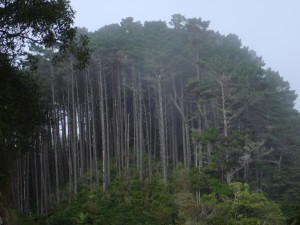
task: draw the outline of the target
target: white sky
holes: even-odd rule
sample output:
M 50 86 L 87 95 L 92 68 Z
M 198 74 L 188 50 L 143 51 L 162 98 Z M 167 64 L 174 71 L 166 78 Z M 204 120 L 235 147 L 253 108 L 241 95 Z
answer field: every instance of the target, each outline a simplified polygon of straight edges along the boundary
M 247 46 L 251 49 L 256 51 L 258 56 L 262 56 L 267 68 L 271 67 L 274 71 L 278 71 L 283 78 L 289 82 L 292 89 L 300 96 L 300 4 L 300 0 L 183 0 L 108 0 L 104 1 L 98 0 L 71 0 L 71 5 L 76 12 L 75 19 L 75 25 L 79 27 L 86 27 L 90 31 L 94 31 L 106 25 L 116 23 L 120 23 L 123 18 L 129 17 L 133 17 L 135 21 L 155 21 L 160 20 L 169 22 L 173 14 L 179 13 L 183 15 L 187 18 L 200 17 L 204 20 L 210 20 L 210 29 L 217 31 L 225 35 L 232 33 L 237 34 L 241 40 L 243 45 Z M 295 108 L 300 112 L 300 97 L 298 97 Z

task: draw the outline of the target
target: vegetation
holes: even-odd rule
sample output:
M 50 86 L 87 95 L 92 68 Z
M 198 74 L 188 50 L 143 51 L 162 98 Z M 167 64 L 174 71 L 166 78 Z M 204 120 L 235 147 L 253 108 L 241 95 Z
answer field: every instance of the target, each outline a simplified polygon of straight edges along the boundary
M 46 224 L 52 225 L 67 224 L 179 224 L 231 224 L 286 224 L 278 205 L 269 201 L 263 194 L 250 192 L 248 185 L 237 182 L 226 185 L 220 180 L 208 176 L 202 180 L 200 186 L 209 185 L 199 201 L 194 197 L 193 188 L 199 187 L 191 182 L 192 177 L 199 174 L 179 166 L 175 170 L 169 185 L 167 186 L 163 183 L 162 176 L 157 174 L 147 179 L 142 183 L 137 176 L 125 181 L 117 178 L 110 183 L 105 193 L 102 188 L 90 189 L 82 183 L 81 189 L 78 194 L 76 199 L 62 203 L 63 207 L 54 208 L 53 212 L 50 216 L 46 217 L 38 215 L 34 216 L 30 219 L 23 218 L 19 218 L 20 223 L 24 224 L 24 220 L 29 225 Z
M 254 52 L 243 46 L 237 36 L 232 34 L 224 36 L 209 29 L 209 22 L 196 17 L 189 19 L 179 14 L 173 15 L 169 27 L 165 22 L 156 21 L 141 23 L 129 18 L 123 19 L 120 24 L 111 24 L 91 33 L 81 28 L 76 36 L 72 26 L 73 13 L 67 1 L 37 1 L 48 7 L 55 7 L 58 13 L 45 22 L 43 17 L 28 21 L 23 17 L 37 9 L 25 1 L 24 10 L 11 17 L 6 16 L 21 2 L 15 1 L 0 3 L 0 18 L 8 18 L 1 31 L 1 64 L 0 103 L 0 133 L 1 153 L 6 157 L 1 159 L 1 194 L 0 216 L 11 223 L 30 224 L 79 224 L 297 224 L 299 212 L 297 198 L 300 192 L 299 177 L 299 114 L 293 107 L 296 95 L 278 73 L 264 67 L 263 61 Z M 20 68 L 16 64 L 23 50 L 12 45 L 20 41 L 28 41 L 34 54 Z M 17 220 L 13 210 L 8 211 L 10 194 L 13 208 L 22 216 Z M 58 59 L 57 49 L 65 56 Z M 93 50 L 88 64 L 89 48 Z M 70 34 L 65 42 L 65 34 Z
M 81 68 L 86 64 L 89 57 L 88 40 L 86 36 L 76 34 L 76 29 L 72 27 L 73 21 L 74 13 L 70 6 L 68 1 L 50 1 L 46 0 L 30 1 L 5 0 L 0 2 L 0 84 L 0 150 L 1 154 L 0 165 L 0 221 L 6 224 L 14 220 L 15 213 L 10 210 L 13 199 L 13 195 L 17 196 L 21 199 L 28 199 L 29 192 L 21 187 L 28 182 L 28 174 L 24 175 L 28 172 L 25 168 L 29 168 L 29 163 L 31 154 L 38 154 L 38 142 L 41 131 L 41 125 L 44 121 L 43 114 L 45 111 L 41 99 L 42 94 L 40 89 L 39 80 L 34 72 L 33 58 L 28 55 L 24 49 L 33 44 L 40 47 L 44 46 L 62 54 L 66 54 L 73 55 L 76 67 Z M 17 208 L 19 212 L 23 212 L 28 206 L 23 206 Z M 19 177 L 18 181 L 14 180 L 15 176 Z M 16 187 L 19 193 L 14 193 Z

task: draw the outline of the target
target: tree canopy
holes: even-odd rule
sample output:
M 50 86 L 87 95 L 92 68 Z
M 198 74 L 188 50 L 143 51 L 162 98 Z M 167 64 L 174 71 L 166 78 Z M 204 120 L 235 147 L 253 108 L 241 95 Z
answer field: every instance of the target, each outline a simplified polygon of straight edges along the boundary
M 299 114 L 293 107 L 296 94 L 276 71 L 264 68 L 263 60 L 252 51 L 242 45 L 241 41 L 235 34 L 223 35 L 209 29 L 209 21 L 204 21 L 200 18 L 187 18 L 178 14 L 173 16 L 170 25 L 162 21 L 148 21 L 143 24 L 127 17 L 118 24 L 107 25 L 94 32 L 85 32 L 90 40 L 89 47 L 93 50 L 89 64 L 81 71 L 74 70 L 74 57 L 67 55 L 53 65 L 48 58 L 56 53 L 51 49 L 34 48 L 38 61 L 35 73 L 42 88 L 40 99 L 43 103 L 43 119 L 32 145 L 33 150 L 19 156 L 13 172 L 16 178 L 13 184 L 14 195 L 13 204 L 19 212 L 26 215 L 33 211 L 39 214 L 49 214 L 67 206 L 66 210 L 53 216 L 49 221 L 56 225 L 66 218 L 73 223 L 96 223 L 100 221 L 112 221 L 106 217 L 114 218 L 110 213 L 124 212 L 124 206 L 133 209 L 127 214 L 131 218 L 136 209 L 144 209 L 145 220 L 161 218 L 166 223 L 218 224 L 225 218 L 229 224 L 257 223 L 284 224 L 284 219 L 278 205 L 268 199 L 275 201 L 284 208 L 287 202 L 296 202 L 294 196 L 298 195 L 300 187 L 296 180 L 300 173 L 296 166 L 299 162 Z M 73 204 L 74 196 L 79 196 L 82 190 L 89 199 L 87 205 Z M 160 200 L 155 198 L 158 194 L 152 184 L 152 179 L 163 194 Z M 107 212 L 113 202 L 117 205 L 116 210 Z M 160 213 L 152 209 L 154 205 L 160 207 Z M 97 212 L 101 212 L 102 217 L 97 218 Z M 115 192 L 118 187 L 123 191 Z
M 43 46 L 48 48 L 52 47 L 57 49 L 61 52 L 70 52 L 75 55 L 79 61 L 78 65 L 81 69 L 88 60 L 89 56 L 89 52 L 87 48 L 88 40 L 86 36 L 77 34 L 76 29 L 73 25 L 74 21 L 73 21 L 75 12 L 72 9 L 68 0 L 40 0 L 30 1 L 9 0 L 0 2 L 0 50 L 1 54 L 5 54 L 11 61 L 20 60 L 20 56 L 24 56 L 27 55 L 26 50 L 31 45 Z
M 33 58 L 28 53 L 28 48 L 33 45 L 42 48 L 50 48 L 57 53 L 67 55 L 73 55 L 75 63 L 74 67 L 83 68 L 89 59 L 88 38 L 84 35 L 76 33 L 76 27 L 73 26 L 74 12 L 70 6 L 69 1 L 60 0 L 56 1 L 39 0 L 33 1 L 6 0 L 0 2 L 0 150 L 1 154 L 0 167 L 0 214 L 2 214 L 3 204 L 7 204 L 11 201 L 6 199 L 11 191 L 12 175 L 16 163 L 18 164 L 18 158 L 30 151 L 34 151 L 38 138 L 38 133 L 42 125 L 44 110 L 41 97 L 39 82 L 34 71 Z

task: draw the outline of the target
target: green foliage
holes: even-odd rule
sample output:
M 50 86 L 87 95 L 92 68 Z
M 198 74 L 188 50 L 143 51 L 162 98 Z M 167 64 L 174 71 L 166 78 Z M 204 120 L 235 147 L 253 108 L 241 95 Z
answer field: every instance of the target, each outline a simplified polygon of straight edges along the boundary
M 232 203 L 232 211 L 235 219 L 240 220 L 242 224 L 247 221 L 252 221 L 252 222 L 256 221 L 256 223 L 275 224 L 286 224 L 281 213 L 278 205 L 267 200 L 267 199 L 263 194 L 257 193 L 250 193 L 248 185 L 239 183 L 233 183 L 229 185 L 233 191 L 234 195 L 234 199 Z
M 189 192 L 191 187 L 191 185 L 190 172 L 188 168 L 184 168 L 182 164 L 180 163 L 178 164 L 177 164 L 175 169 L 173 170 L 171 175 L 170 178 L 171 182 L 170 187 L 173 193 L 185 192 Z
M 298 200 L 298 203 L 293 205 L 291 209 L 290 215 L 288 219 L 288 224 L 295 225 L 300 224 L 300 205 Z
M 78 205 L 70 205 L 67 209 L 61 212 L 57 212 L 54 216 L 49 219 L 49 224 L 58 225 L 62 224 L 66 224 L 75 225 L 80 223 L 76 223 L 79 221 L 81 213 L 81 207 Z
M 88 42 L 86 35 L 76 35 L 76 29 L 72 27 L 73 24 L 74 12 L 70 5 L 69 1 L 60 1 L 38 0 L 36 1 L 10 1 L 0 2 L 0 34 L 1 38 L 0 47 L 0 54 L 6 54 L 12 61 L 21 60 L 17 57 L 24 55 L 24 50 L 27 45 L 35 44 L 40 46 L 53 47 L 59 48 L 61 52 L 71 52 L 79 60 L 77 65 L 81 68 L 86 64 L 89 57 Z
M 194 167 L 190 169 L 189 172 L 190 179 L 192 190 L 197 190 L 199 188 L 203 188 L 206 184 L 206 182 L 209 176 L 207 172 L 206 174 L 203 170 L 199 170 L 199 168 L 196 168 Z
M 282 224 L 282 217 L 278 207 L 261 194 L 249 192 L 249 186 L 239 183 L 225 184 L 223 180 L 232 181 L 248 181 L 258 190 L 267 192 L 268 196 L 285 205 L 296 200 L 292 198 L 299 192 L 299 115 L 292 106 L 296 96 L 287 83 L 275 71 L 263 69 L 263 62 L 254 52 L 242 47 L 241 42 L 237 36 L 232 34 L 225 36 L 207 29 L 210 23 L 197 18 L 188 19 L 178 14 L 172 17 L 172 29 L 163 21 L 136 22 L 130 17 L 122 20 L 120 24 L 109 25 L 89 34 L 91 44 L 85 36 L 76 36 L 78 45 L 83 42 L 84 46 L 76 53 L 76 48 L 62 48 L 66 53 L 71 52 L 83 60 L 87 53 L 86 49 L 89 45 L 95 51 L 87 71 L 75 72 L 70 79 L 70 62 L 65 66 L 61 61 L 58 67 L 54 67 L 54 80 L 49 79 L 49 53 L 39 49 L 40 58 L 44 58 L 37 67 L 41 77 L 51 83 L 43 89 L 47 98 L 50 102 L 52 80 L 54 85 L 55 111 L 63 112 L 67 123 L 71 121 L 69 117 L 76 114 L 75 124 L 65 125 L 68 134 L 65 140 L 59 140 L 59 164 L 64 165 L 58 170 L 64 179 L 59 179 L 59 184 L 65 185 L 73 174 L 68 174 L 67 165 L 70 173 L 75 168 L 76 162 L 67 162 L 68 158 L 66 152 L 75 151 L 80 173 L 93 164 L 86 157 L 91 149 L 89 140 L 95 140 L 96 149 L 102 144 L 99 115 L 99 71 L 104 75 L 105 85 L 105 116 L 111 161 L 109 170 L 112 181 L 106 192 L 102 191 L 100 187 L 91 190 L 90 182 L 95 180 L 96 171 L 79 180 L 81 191 L 69 205 L 70 198 L 66 194 L 61 200 L 62 209 L 53 212 L 48 221 L 53 224 L 224 224 Z M 163 184 L 158 173 L 147 179 L 146 174 L 160 169 L 159 152 L 159 141 L 157 133 L 157 96 L 155 84 L 159 77 L 162 81 L 169 168 L 175 168 L 170 174 L 168 187 Z M 7 99 L 19 98 L 27 102 L 26 91 L 21 91 L 22 95 L 15 94 L 4 86 L 3 96 L 8 96 L 1 108 L 4 118 L 9 115 L 16 121 L 18 117 L 27 119 L 12 106 L 12 111 L 6 111 Z M 129 165 L 136 163 L 137 151 L 144 150 L 143 166 L 123 167 L 128 153 L 118 151 L 129 148 Z M 38 177 L 49 176 L 52 190 L 54 185 L 55 165 L 51 161 L 45 175 L 38 171 Z M 1 132 L 6 135 L 5 140 L 10 140 L 12 149 L 21 144 L 22 136 L 14 138 L 15 132 Z M 69 129 L 73 125 L 78 131 L 78 145 L 80 152 L 68 146 L 74 140 Z M 50 136 L 54 134 L 54 126 L 51 122 L 60 119 L 60 115 L 53 117 L 50 105 L 48 127 Z M 34 200 L 35 194 L 32 190 L 35 185 L 31 180 L 34 175 L 30 166 L 29 173 L 29 198 Z M 52 140 L 48 140 L 45 151 L 51 159 L 55 158 Z M 138 109 L 141 105 L 141 128 L 137 128 Z M 142 132 L 142 140 L 134 140 L 137 136 L 137 132 Z M 199 168 L 189 168 L 197 159 Z M 180 164 L 171 164 L 183 160 L 187 168 Z M 18 129 L 21 122 L 13 126 L 8 128 Z M 137 149 L 137 142 L 142 143 L 142 149 Z M 144 183 L 138 180 L 143 172 Z M 57 122 L 57 127 L 63 126 L 63 122 Z M 125 181 L 119 177 L 132 177 Z M 39 197 L 42 192 L 37 187 Z M 1 130 L 6 129 L 4 122 Z M 75 36 L 71 28 L 70 35 Z M 26 83 L 26 79 L 21 78 L 22 82 Z M 0 179 L 4 176 L 1 170 Z M 49 38 L 44 41 L 53 42 Z M 60 187 L 60 195 L 64 193 Z M 174 106 L 175 100 L 179 107 Z M 101 60 L 101 72 L 99 66 Z
M 195 130 L 192 134 L 193 138 L 194 138 L 199 141 L 200 141 L 204 144 L 207 144 L 209 142 L 215 142 L 219 140 L 220 140 L 221 136 L 218 129 L 214 128 L 207 128 L 200 132 L 195 132 Z
M 230 196 L 232 194 L 232 190 L 227 186 L 229 185 L 224 184 L 224 182 L 219 179 L 215 178 L 210 178 L 207 180 L 207 184 L 212 193 L 216 194 L 218 196 Z
M 249 193 L 248 186 L 240 183 L 232 183 L 229 187 L 233 193 L 232 197 L 224 197 L 220 199 L 217 195 L 213 194 L 204 195 L 201 201 L 198 206 L 198 215 L 195 217 L 190 214 L 192 219 L 196 222 L 195 224 L 255 224 L 285 224 L 285 222 L 278 206 L 274 203 L 268 201 L 264 195 L 257 193 Z
M 33 151 L 40 136 L 36 130 L 37 127 L 41 128 L 43 108 L 40 102 L 41 92 L 36 77 L 33 71 L 28 69 L 28 64 L 24 63 L 25 50 L 29 45 L 34 44 L 40 47 L 55 48 L 60 50 L 60 53 L 71 54 L 77 59 L 77 67 L 82 68 L 86 65 L 89 58 L 88 38 L 84 35 L 78 35 L 75 28 L 72 27 L 73 23 L 74 12 L 70 6 L 69 1 L 38 0 L 36 1 L 13 1 L 0 1 L 0 107 L 0 152 L 2 156 L 0 160 L 0 193 L 6 196 L 10 196 L 10 178 L 16 158 L 21 157 L 24 152 Z M 4 201 L 13 202 L 6 199 Z M 29 57 L 31 61 L 33 57 Z
M 77 198 L 63 208 L 58 208 L 48 219 L 36 217 L 32 219 L 25 218 L 20 218 L 21 224 L 35 225 L 44 224 L 46 220 L 48 225 L 63 224 L 72 224 L 76 225 L 83 224 L 188 224 L 208 225 L 213 224 L 217 225 L 222 224 L 226 225 L 239 224 L 286 224 L 277 204 L 269 201 L 262 193 L 251 193 L 247 184 L 239 183 L 232 183 L 228 185 L 217 179 L 206 175 L 196 169 L 188 170 L 179 165 L 170 182 L 169 188 L 162 182 L 162 177 L 156 174 L 142 182 L 137 179 L 123 180 L 118 178 L 113 180 L 109 186 L 107 191 L 103 193 L 102 189 L 83 189 L 78 193 Z M 297 221 L 297 208 L 291 221 Z M 201 195 L 199 200 L 194 196 L 199 190 Z M 187 183 L 182 186 L 182 182 Z
M 49 225 L 64 224 L 147 224 L 175 224 L 176 216 L 176 208 L 171 195 L 167 187 L 162 182 L 160 177 L 155 176 L 150 179 L 146 179 L 144 183 L 142 183 L 137 179 L 133 179 L 125 181 L 118 179 L 113 180 L 109 186 L 107 191 L 97 190 L 89 191 L 85 189 L 81 190 L 77 197 L 77 199 L 73 201 L 64 209 L 60 209 L 51 216 L 48 221 Z
M 201 195 L 201 199 L 197 202 L 194 195 L 190 192 L 183 190 L 175 195 L 175 201 L 179 210 L 178 219 L 183 224 L 230 224 L 286 224 L 278 205 L 270 201 L 261 193 L 251 193 L 247 184 L 237 183 L 232 183 L 229 185 L 224 184 L 221 180 L 208 176 L 196 170 L 192 170 L 190 178 L 194 193 L 200 191 Z M 200 181 L 198 185 L 196 181 Z
M 7 56 L 0 53 L 0 110 L 0 151 L 2 156 L 0 159 L 0 191 L 6 194 L 10 191 L 3 188 L 9 188 L 10 178 L 10 169 L 12 168 L 14 160 L 22 154 L 35 148 L 34 147 L 35 139 L 40 125 L 42 121 L 42 110 L 40 100 L 40 92 L 38 84 L 37 77 L 29 71 L 25 70 L 21 70 L 11 65 Z

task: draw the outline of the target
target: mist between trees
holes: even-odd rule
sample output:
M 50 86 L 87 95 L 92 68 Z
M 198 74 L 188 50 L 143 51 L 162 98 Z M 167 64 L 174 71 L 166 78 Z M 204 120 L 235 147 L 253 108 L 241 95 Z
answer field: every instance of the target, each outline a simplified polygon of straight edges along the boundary
M 142 182 L 158 172 L 166 186 L 169 182 L 170 175 L 180 163 L 184 168 L 196 168 L 229 184 L 234 181 L 248 182 L 258 190 L 266 192 L 274 201 L 292 200 L 294 195 L 299 192 L 299 186 L 294 179 L 300 172 L 297 166 L 299 162 L 299 114 L 293 107 L 296 95 L 278 73 L 264 67 L 263 60 L 252 51 L 242 45 L 238 37 L 232 34 L 225 36 L 209 29 L 209 22 L 198 19 L 188 19 L 178 14 L 173 16 L 169 26 L 163 21 L 134 22 L 132 18 L 123 19 L 120 24 L 111 24 L 89 34 L 84 28 L 78 31 L 90 37 L 91 60 L 84 70 L 74 70 L 74 58 L 66 56 L 53 65 L 51 61 L 55 53 L 37 48 L 33 48 L 38 58 L 36 74 L 41 88 L 43 111 L 43 124 L 36 135 L 32 150 L 24 153 L 16 161 L 13 183 L 14 204 L 20 213 L 27 214 L 31 212 L 46 214 L 50 212 L 49 205 L 54 203 L 58 206 L 78 193 L 82 178 L 92 188 L 100 184 L 105 192 L 111 181 L 118 177 L 127 180 L 135 176 Z M 192 191 L 200 203 L 202 196 L 201 185 Z

